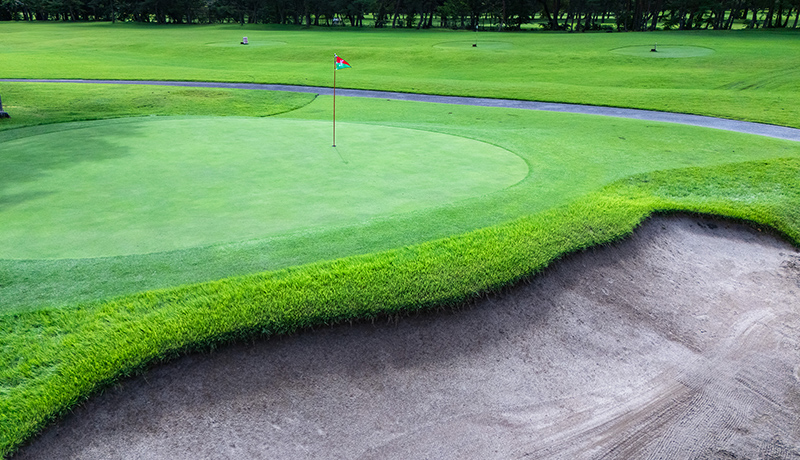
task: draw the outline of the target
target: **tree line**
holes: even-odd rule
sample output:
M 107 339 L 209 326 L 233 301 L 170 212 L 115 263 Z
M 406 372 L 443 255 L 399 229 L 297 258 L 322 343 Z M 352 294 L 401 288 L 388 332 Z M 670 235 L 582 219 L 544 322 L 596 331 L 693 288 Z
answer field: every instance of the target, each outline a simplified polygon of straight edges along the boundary
M 800 15 L 800 0 L 0 0 L 0 20 L 43 21 L 121 21 L 167 23 L 269 23 L 311 26 L 381 27 L 426 29 L 433 27 L 471 29 L 515 30 L 531 24 L 546 30 L 584 31 L 593 30 L 642 31 L 661 29 L 731 29 L 736 21 L 752 28 L 797 28 Z

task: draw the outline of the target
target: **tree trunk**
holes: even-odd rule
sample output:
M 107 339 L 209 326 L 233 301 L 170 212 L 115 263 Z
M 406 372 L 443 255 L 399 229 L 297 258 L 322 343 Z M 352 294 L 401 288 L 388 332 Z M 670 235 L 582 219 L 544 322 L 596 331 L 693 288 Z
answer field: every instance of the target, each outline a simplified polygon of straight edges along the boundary
M 738 4 L 733 6 L 730 11 L 729 16 L 725 24 L 724 29 L 728 30 L 732 29 L 732 24 L 738 13 Z
M 763 24 L 764 28 L 772 28 L 773 26 L 773 19 L 775 2 L 773 0 L 770 4 L 768 11 L 767 16 Z
M 553 30 L 557 30 L 560 28 L 558 20 L 561 7 L 561 3 L 560 0 L 555 0 L 554 3 L 554 9 L 552 19 L 553 19 L 552 26 Z
M 632 30 L 636 31 L 640 31 L 644 30 L 643 24 L 644 6 L 644 0 L 635 0 L 632 15 L 631 22 Z
M 787 28 L 790 17 L 791 16 L 792 8 L 790 5 L 788 9 L 786 12 L 786 17 L 781 26 L 783 28 Z M 781 2 L 781 15 L 778 17 L 781 18 L 783 14 L 783 0 Z
M 543 12 L 548 23 L 552 25 L 553 20 L 547 4 L 546 0 L 540 0 L 543 6 Z
M 397 0 L 395 4 L 394 13 L 393 11 L 392 29 L 396 27 L 397 16 L 398 17 L 401 0 Z

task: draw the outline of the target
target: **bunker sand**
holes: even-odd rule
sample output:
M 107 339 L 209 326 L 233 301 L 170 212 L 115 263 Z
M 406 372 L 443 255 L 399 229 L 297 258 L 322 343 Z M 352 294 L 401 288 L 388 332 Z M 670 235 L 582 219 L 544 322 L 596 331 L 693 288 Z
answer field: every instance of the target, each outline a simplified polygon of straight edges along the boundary
M 800 458 L 800 254 L 787 243 L 746 226 L 718 220 L 683 216 L 652 218 L 628 240 L 567 257 L 529 282 L 454 313 L 425 314 L 388 324 L 343 326 L 225 348 L 209 355 L 191 355 L 162 366 L 96 396 L 23 449 L 15 458 L 145 459 L 266 458 L 316 459 L 341 458 L 407 459 L 412 458 L 478 459 L 535 458 Z

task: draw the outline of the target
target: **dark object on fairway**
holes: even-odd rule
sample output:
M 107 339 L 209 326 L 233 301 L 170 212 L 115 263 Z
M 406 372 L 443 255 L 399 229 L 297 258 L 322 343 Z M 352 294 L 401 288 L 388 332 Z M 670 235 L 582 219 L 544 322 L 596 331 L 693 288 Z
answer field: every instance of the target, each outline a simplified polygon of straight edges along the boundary
M 0 100 L 0 119 L 3 118 L 10 118 L 10 116 L 7 112 L 3 111 L 2 102 L 1 97 Z
M 657 52 L 657 44 L 649 51 L 653 52 Z
M 477 44 L 474 44 L 471 46 L 476 47 L 477 47 Z

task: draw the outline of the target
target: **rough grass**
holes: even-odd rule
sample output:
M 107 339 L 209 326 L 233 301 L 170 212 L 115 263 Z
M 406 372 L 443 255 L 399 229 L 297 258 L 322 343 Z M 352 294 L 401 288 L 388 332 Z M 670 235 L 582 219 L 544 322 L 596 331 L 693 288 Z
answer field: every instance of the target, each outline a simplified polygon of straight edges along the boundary
M 466 31 L 352 30 L 257 25 L 169 26 L 118 24 L 3 23 L 0 78 L 79 78 L 204 80 L 301 84 L 332 86 L 332 53 L 345 57 L 354 67 L 340 74 L 340 87 L 581 103 L 704 114 L 800 127 L 800 30 L 696 31 L 669 31 L 648 33 L 592 34 L 503 33 L 481 32 L 478 40 L 500 46 L 471 47 L 475 33 Z M 713 50 L 709 55 L 679 58 L 653 58 L 653 53 L 633 57 L 614 51 L 628 47 L 652 47 L 654 43 L 667 48 L 690 46 Z M 243 35 L 249 36 L 250 46 L 238 45 Z

